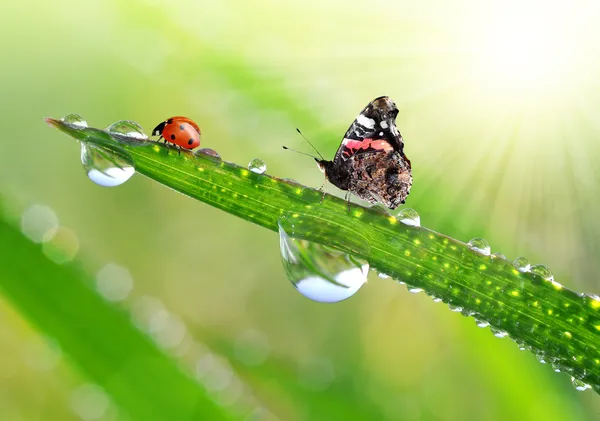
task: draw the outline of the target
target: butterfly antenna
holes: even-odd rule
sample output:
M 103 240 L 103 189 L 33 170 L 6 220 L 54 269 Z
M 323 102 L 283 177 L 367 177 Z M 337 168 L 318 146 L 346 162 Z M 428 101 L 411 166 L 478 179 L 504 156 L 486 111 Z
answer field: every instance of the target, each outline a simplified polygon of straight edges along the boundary
M 313 149 L 324 162 L 325 159 L 320 153 L 317 149 L 303 134 L 297 127 L 296 130 Z
M 304 155 L 317 159 L 315 156 L 308 153 L 303 152 L 293 149 L 290 148 L 286 146 L 282 146 L 283 149 L 292 151 L 302 155 Z

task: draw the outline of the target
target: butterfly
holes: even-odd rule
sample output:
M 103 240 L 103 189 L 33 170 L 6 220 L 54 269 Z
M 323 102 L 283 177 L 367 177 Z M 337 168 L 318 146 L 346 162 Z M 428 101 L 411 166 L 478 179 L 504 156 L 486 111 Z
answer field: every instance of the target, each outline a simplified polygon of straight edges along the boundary
M 395 123 L 398 112 L 396 105 L 389 97 L 383 96 L 375 99 L 366 106 L 348 129 L 332 161 L 316 158 L 314 159 L 329 181 L 342 190 L 355 195 L 373 204 L 380 203 L 390 209 L 394 209 L 405 202 L 412 185 L 411 163 L 404 153 L 404 141 Z

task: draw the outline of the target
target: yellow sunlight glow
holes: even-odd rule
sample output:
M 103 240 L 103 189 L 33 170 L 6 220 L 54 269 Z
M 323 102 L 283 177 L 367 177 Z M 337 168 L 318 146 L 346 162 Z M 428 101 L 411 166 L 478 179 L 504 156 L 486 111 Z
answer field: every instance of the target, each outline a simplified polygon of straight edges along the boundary
M 533 0 L 500 2 L 501 7 L 488 3 L 489 10 L 484 14 L 485 18 L 474 24 L 474 30 L 470 35 L 473 47 L 471 68 L 473 77 L 496 95 L 510 95 L 518 91 L 522 94 L 550 94 L 564 89 L 577 78 L 579 61 L 584 57 L 587 38 L 585 31 L 580 31 L 586 18 L 577 7 L 569 2 L 541 2 Z

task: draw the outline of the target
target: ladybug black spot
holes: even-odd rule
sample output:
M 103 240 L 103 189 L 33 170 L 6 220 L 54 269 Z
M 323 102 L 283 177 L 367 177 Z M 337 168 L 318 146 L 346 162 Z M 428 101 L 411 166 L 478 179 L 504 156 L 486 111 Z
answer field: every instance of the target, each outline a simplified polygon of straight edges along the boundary
M 179 129 L 182 131 L 186 130 L 185 129 L 184 125 L 183 124 L 179 126 Z
M 192 145 L 193 143 L 193 138 L 190 138 L 188 142 L 188 145 Z
M 170 136 L 171 140 L 175 140 L 176 136 L 173 134 Z

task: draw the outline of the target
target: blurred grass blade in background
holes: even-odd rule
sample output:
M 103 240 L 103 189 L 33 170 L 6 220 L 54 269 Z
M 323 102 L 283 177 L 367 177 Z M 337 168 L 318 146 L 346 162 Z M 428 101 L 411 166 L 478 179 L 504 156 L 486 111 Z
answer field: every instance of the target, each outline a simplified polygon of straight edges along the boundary
M 109 304 L 98 294 L 85 284 L 90 278 L 74 263 L 60 265 L 42 253 L 42 246 L 31 242 L 21 232 L 0 218 L 0 291 L 46 335 L 55 339 L 70 358 L 89 378 L 109 394 L 123 413 L 136 420 L 221 420 L 230 419 L 227 413 L 209 398 L 201 385 L 180 370 L 174 361 L 158 349 L 152 341 L 132 325 L 127 313 Z

